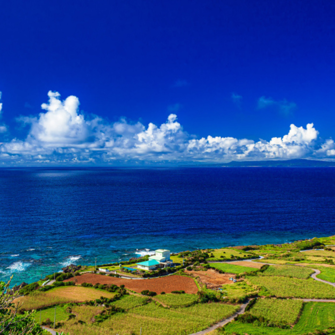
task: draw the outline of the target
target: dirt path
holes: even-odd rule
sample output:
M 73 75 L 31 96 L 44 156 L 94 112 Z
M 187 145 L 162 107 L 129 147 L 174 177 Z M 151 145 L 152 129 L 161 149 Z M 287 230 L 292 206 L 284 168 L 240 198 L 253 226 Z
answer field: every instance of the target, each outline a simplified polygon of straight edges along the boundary
M 334 287 L 335 287 L 335 283 L 330 282 L 317 278 L 316 276 L 320 274 L 321 272 L 320 270 L 314 269 L 313 270 L 315 271 L 311 276 L 314 280 L 322 282 L 330 285 Z
M 51 334 L 53 335 L 57 335 L 56 331 L 53 330 L 43 326 L 42 328 L 47 331 Z
M 206 334 L 218 328 L 223 326 L 232 321 L 237 316 L 244 313 L 245 311 L 245 309 L 249 302 L 248 302 L 240 306 L 240 308 L 239 311 L 238 311 L 230 317 L 225 319 L 218 323 L 212 326 L 211 327 L 199 332 L 191 334 L 192 335 L 201 335 Z

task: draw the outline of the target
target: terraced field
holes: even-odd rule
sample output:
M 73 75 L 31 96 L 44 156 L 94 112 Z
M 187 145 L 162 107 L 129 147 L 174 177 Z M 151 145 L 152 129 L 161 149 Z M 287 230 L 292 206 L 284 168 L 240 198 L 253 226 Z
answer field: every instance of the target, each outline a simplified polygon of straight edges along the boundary
M 247 324 L 236 322 L 229 324 L 225 327 L 226 334 L 235 334 L 233 333 L 241 334 L 264 335 L 268 334 L 271 335 L 298 335 L 307 334 L 316 330 L 322 330 L 334 326 L 335 318 L 335 303 L 319 303 L 311 302 L 304 305 L 303 312 L 297 324 L 291 329 L 281 329 L 274 327 L 267 327 L 257 326 L 253 324 Z
M 254 285 L 262 286 L 266 288 L 268 292 L 268 295 L 273 295 L 277 297 L 290 298 L 322 299 L 335 299 L 335 288 L 329 285 L 324 283 L 318 282 L 312 279 L 301 279 L 284 277 L 272 276 L 247 276 L 247 281 Z
M 171 307 L 178 307 L 187 306 L 194 303 L 198 300 L 198 296 L 193 294 L 174 294 L 170 293 L 172 294 L 159 295 L 154 299 L 160 302 L 164 305 Z
M 250 311 L 251 314 L 258 317 L 263 317 L 268 320 L 275 323 L 286 323 L 291 325 L 295 323 L 298 317 L 300 312 L 303 305 L 303 301 L 299 300 L 285 299 L 258 299 L 256 303 Z
M 298 278 L 302 279 L 306 279 L 310 277 L 310 276 L 314 271 L 308 268 L 298 266 L 290 265 L 277 265 L 273 266 L 270 266 L 267 270 L 260 274 L 260 275 L 267 276 L 281 276 Z
M 128 313 L 120 313 L 113 315 L 113 317 L 101 323 L 98 327 L 92 323 L 92 316 L 96 315 L 102 310 L 99 307 L 77 306 L 73 308 L 73 313 L 77 315 L 76 319 L 65 322 L 61 330 L 68 332 L 72 335 L 94 335 L 111 334 L 128 335 L 134 333 L 139 335 L 142 328 L 142 335 L 153 335 L 190 334 L 210 326 L 210 325 L 231 315 L 238 309 L 238 306 L 217 303 L 205 304 L 197 304 L 190 307 L 174 309 L 168 309 L 159 307 L 153 303 L 149 304 L 131 309 Z M 78 324 L 78 319 L 86 323 L 82 325 Z
M 226 272 L 226 273 L 239 274 L 246 272 L 251 272 L 256 270 L 258 270 L 253 268 L 237 265 L 232 264 L 228 263 L 210 263 L 210 266 L 219 270 Z
M 112 298 L 116 294 L 92 288 L 88 288 L 77 286 L 69 286 L 67 287 L 60 287 L 49 290 L 51 291 L 41 292 L 37 291 L 27 296 L 25 296 L 15 300 L 14 302 L 22 304 L 22 308 L 26 310 L 34 310 L 51 306 L 58 304 L 61 304 L 73 302 L 83 302 L 87 300 L 92 300 L 100 298 L 102 296 L 108 298 Z

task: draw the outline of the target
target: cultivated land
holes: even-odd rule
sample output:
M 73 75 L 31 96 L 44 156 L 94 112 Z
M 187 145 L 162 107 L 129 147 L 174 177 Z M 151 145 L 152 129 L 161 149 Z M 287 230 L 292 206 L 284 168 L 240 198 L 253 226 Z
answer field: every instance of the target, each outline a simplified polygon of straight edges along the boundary
M 105 284 L 109 285 L 112 284 L 120 286 L 120 285 L 124 285 L 126 288 L 139 293 L 145 290 L 149 290 L 158 293 L 158 294 L 164 291 L 166 293 L 170 293 L 173 291 L 183 290 L 187 293 L 195 294 L 198 292 L 198 288 L 193 279 L 188 277 L 175 275 L 166 277 L 138 280 L 134 280 L 118 278 L 110 277 L 102 275 L 88 274 L 84 274 L 75 278 L 66 280 L 67 281 L 72 281 L 76 279 L 78 284 L 86 283 L 97 284 Z
M 331 245 L 335 244 L 335 236 L 278 245 L 244 246 L 229 248 L 186 251 L 173 256 L 173 260 L 179 264 L 175 268 L 146 272 L 138 272 L 135 279 L 127 279 L 96 273 L 95 267 L 84 267 L 75 274 L 56 274 L 56 283 L 46 287 L 40 287 L 46 278 L 37 283 L 24 288 L 20 292 L 23 296 L 14 302 L 24 303 L 21 308 L 27 310 L 36 309 L 35 320 L 53 327 L 54 315 L 56 307 L 56 330 L 72 335 L 110 334 L 117 335 L 151 334 L 166 335 L 186 335 L 196 333 L 214 335 L 226 334 L 245 335 L 271 334 L 286 335 L 298 335 L 335 334 L 335 251 Z M 123 267 L 136 267 L 136 260 L 123 263 Z M 119 271 L 118 264 L 108 264 L 102 266 Z

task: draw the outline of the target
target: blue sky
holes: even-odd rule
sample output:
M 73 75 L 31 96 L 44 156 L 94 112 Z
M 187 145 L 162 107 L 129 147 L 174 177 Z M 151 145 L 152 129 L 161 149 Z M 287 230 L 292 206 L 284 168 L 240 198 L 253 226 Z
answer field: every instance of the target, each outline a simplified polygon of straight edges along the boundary
M 334 116 L 335 4 L 330 1 L 176 1 L 36 1 L 13 0 L 2 3 L 0 67 L 0 87 L 2 108 L 0 118 L 0 165 L 89 164 L 136 164 L 215 163 L 236 160 L 260 160 L 306 158 L 331 160 L 335 158 L 335 146 L 332 140 L 335 122 Z

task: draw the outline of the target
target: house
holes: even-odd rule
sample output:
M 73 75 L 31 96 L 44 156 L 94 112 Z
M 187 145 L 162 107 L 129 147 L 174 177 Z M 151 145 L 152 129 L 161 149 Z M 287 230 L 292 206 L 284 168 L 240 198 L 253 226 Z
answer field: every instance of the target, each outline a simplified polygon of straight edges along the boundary
M 159 249 L 155 251 L 155 255 L 149 257 L 149 260 L 155 260 L 159 262 L 160 263 L 166 262 L 170 261 L 170 251 L 168 250 L 163 249 Z
M 156 267 L 160 265 L 160 262 L 154 259 L 150 259 L 149 261 L 141 262 L 137 264 L 137 267 L 140 269 L 145 270 L 147 271 L 156 269 Z

